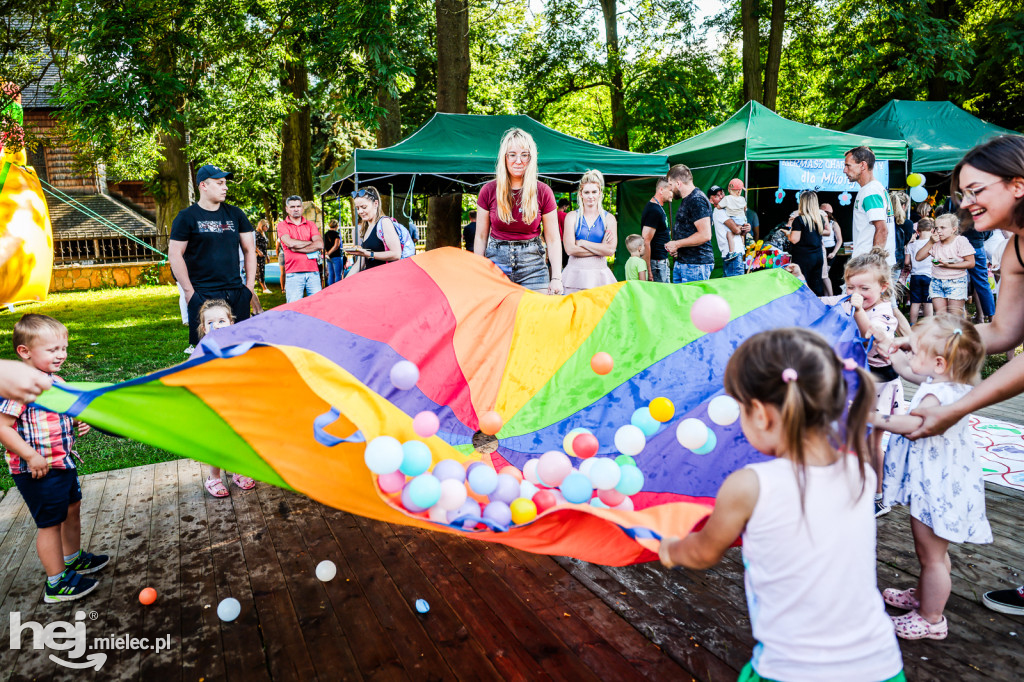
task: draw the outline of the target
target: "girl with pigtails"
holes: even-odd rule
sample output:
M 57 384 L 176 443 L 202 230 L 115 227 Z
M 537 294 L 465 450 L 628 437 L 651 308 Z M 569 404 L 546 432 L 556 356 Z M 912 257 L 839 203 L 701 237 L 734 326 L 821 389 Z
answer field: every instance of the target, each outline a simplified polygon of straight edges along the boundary
M 750 444 L 772 459 L 746 466 L 730 475 L 718 491 L 715 506 L 704 528 L 683 538 L 662 538 L 659 555 L 663 565 L 705 569 L 714 566 L 741 535 L 746 591 L 752 630 L 758 642 L 739 681 L 769 680 L 806 681 L 853 679 L 877 682 L 905 682 L 901 653 L 877 586 L 875 522 L 872 513 L 875 475 L 870 465 L 865 432 L 876 401 L 872 376 L 851 360 L 841 360 L 822 337 L 806 329 L 791 328 L 762 332 L 745 341 L 729 360 L 724 379 L 725 391 L 739 402 L 741 427 Z M 848 403 L 847 377 L 857 378 L 856 393 Z

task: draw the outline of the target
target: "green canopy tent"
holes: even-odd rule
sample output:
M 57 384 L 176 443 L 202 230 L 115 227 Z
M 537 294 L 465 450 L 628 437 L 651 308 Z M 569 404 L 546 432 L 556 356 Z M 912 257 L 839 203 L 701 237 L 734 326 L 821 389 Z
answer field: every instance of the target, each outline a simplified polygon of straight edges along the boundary
M 382 149 L 356 149 L 349 162 L 329 175 L 321 176 L 318 183 L 320 195 L 340 196 L 362 186 L 372 185 L 382 192 L 436 195 L 458 192 L 477 193 L 480 187 L 493 178 L 501 138 L 509 128 L 518 127 L 531 134 L 538 147 L 539 176 L 557 192 L 573 190 L 586 170 L 599 169 L 610 184 L 630 179 L 663 175 L 669 166 L 663 155 L 634 153 L 601 146 L 561 133 L 522 115 L 500 115 L 492 116 L 437 113 L 420 129 L 394 146 Z
M 694 172 L 694 184 L 705 191 L 712 185 L 726 186 L 731 178 L 740 178 L 748 185 L 761 182 L 774 191 L 777 181 L 777 162 L 781 160 L 826 159 L 842 159 L 847 151 L 859 145 L 869 145 L 879 160 L 907 161 L 907 142 L 829 130 L 788 120 L 756 102 L 750 101 L 719 126 L 654 153 L 667 156 L 670 165 L 685 164 Z M 624 240 L 627 234 L 640 232 L 640 217 L 645 206 L 654 193 L 655 181 L 645 180 L 624 183 L 619 189 L 618 215 L 620 244 L 615 262 L 620 270 L 626 255 Z M 758 205 L 751 192 L 748 196 L 751 206 Z M 672 212 L 666 208 L 671 223 Z M 711 241 L 717 252 L 716 239 Z
M 850 133 L 905 141 L 909 144 L 911 155 L 910 167 L 914 172 L 925 173 L 952 170 L 969 149 L 998 135 L 1018 133 L 984 121 L 948 101 L 914 101 L 892 100 L 850 129 Z

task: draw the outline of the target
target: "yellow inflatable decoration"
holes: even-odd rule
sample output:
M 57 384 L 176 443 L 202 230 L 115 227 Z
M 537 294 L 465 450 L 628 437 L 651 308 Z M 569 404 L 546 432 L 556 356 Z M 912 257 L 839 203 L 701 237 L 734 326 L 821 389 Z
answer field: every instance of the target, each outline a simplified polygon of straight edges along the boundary
M 16 151 L 5 147 L 0 136 L 0 305 L 45 300 L 50 286 L 53 262 L 53 238 L 48 210 L 40 182 L 34 170 L 28 165 L 24 148 L 20 145 Z M 6 113 L 13 113 L 20 124 L 21 105 L 13 103 Z

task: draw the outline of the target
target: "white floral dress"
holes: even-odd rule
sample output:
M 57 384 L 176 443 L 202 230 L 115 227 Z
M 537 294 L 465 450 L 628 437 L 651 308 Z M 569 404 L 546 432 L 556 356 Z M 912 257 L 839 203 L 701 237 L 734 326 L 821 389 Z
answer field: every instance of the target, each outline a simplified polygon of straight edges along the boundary
M 936 535 L 951 542 L 992 543 L 993 537 L 985 512 L 985 491 L 981 465 L 975 453 L 968 417 L 964 417 L 941 435 L 912 441 L 898 434 L 892 434 L 885 456 L 883 475 L 884 503 L 909 505 L 912 516 L 932 529 Z M 926 395 L 934 395 L 942 405 L 952 404 L 973 388 L 966 384 L 930 381 L 921 385 L 911 402 L 910 409 L 916 408 Z

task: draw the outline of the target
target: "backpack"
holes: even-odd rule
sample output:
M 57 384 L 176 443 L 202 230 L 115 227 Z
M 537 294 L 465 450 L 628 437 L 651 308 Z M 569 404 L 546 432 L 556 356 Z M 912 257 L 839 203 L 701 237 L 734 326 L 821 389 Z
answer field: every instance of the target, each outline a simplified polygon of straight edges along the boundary
M 412 236 L 407 228 L 393 218 L 386 216 L 382 216 L 377 222 L 375 229 L 381 242 L 386 244 L 384 237 L 383 229 L 380 221 L 387 217 L 394 225 L 400 239 L 401 251 L 400 259 L 408 258 L 416 254 L 416 244 Z

